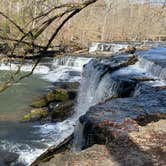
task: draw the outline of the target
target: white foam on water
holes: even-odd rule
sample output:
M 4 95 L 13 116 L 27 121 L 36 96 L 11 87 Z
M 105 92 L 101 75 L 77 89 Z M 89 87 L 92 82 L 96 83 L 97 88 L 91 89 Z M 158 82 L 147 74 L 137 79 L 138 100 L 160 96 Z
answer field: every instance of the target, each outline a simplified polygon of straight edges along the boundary
M 3 71 L 17 71 L 19 67 L 19 65 L 17 64 L 12 63 L 10 64 L 1 63 L 0 66 L 0 70 Z M 34 73 L 35 74 L 47 74 L 50 70 L 47 66 L 41 65 L 39 65 L 35 68 Z M 22 65 L 20 70 L 24 72 L 29 72 L 33 69 L 33 65 L 29 64 L 25 64 L 27 65 Z
M 53 66 L 61 66 L 74 67 L 75 69 L 77 68 L 78 70 L 82 70 L 82 69 L 85 63 L 86 65 L 91 59 L 92 58 L 78 57 L 69 57 L 71 56 L 67 57 L 57 58 L 53 60 Z
M 126 49 L 128 46 L 128 44 L 117 44 L 111 43 L 97 42 L 93 42 L 89 48 L 89 53 L 92 53 L 97 51 L 104 52 L 104 51 L 109 52 L 115 53 L 121 51 L 119 50 Z
M 54 59 L 52 63 L 49 67 L 43 64 L 39 64 L 36 68 L 34 72 L 36 75 L 37 73 L 40 78 L 47 80 L 51 82 L 62 81 L 74 82 L 75 81 L 80 81 L 81 77 L 81 74 L 84 63 L 85 64 L 91 59 L 89 58 L 74 58 L 70 57 L 62 60 L 57 59 L 59 60 Z M 39 140 L 35 140 L 34 143 L 40 143 L 48 147 L 52 146 L 56 146 L 73 133 L 74 130 L 75 118 L 74 116 L 64 121 L 52 124 L 36 125 L 32 127 L 37 128 L 37 130 L 34 130 L 35 134 L 39 135 L 41 139 Z M 2 144 L 4 149 L 9 150 L 12 152 L 19 154 L 19 158 L 17 162 L 23 163 L 23 164 L 27 166 L 31 164 L 35 159 L 47 150 L 47 148 L 32 147 L 26 143 L 16 143 L 5 141 L 0 144 L 0 148 Z M 15 70 L 19 69 L 17 64 L 13 64 L 9 65 L 3 63 L 1 64 L 0 65 L 0 70 Z M 21 71 L 31 71 L 32 69 L 32 65 L 28 64 L 22 66 Z M 33 140 L 29 140 L 29 144 L 33 142 Z
M 148 73 L 152 74 L 152 75 L 157 77 L 162 80 L 165 80 L 166 82 L 166 67 L 162 67 L 154 62 L 145 58 L 140 57 L 139 60 L 139 67 L 146 71 Z
M 42 78 L 51 82 L 62 81 L 75 82 L 80 81 L 81 77 L 81 70 L 79 70 L 76 68 L 72 67 L 58 66 L 58 67 L 48 73 L 41 76 L 41 78 Z M 71 77 L 71 74 L 73 72 L 77 73 L 76 74 L 75 76 L 72 75 Z
M 1 142 L 0 146 L 2 150 L 9 150 L 7 151 L 12 152 L 20 155 L 19 156 L 19 157 L 16 163 L 12 164 L 15 165 L 17 165 L 17 163 L 21 163 L 26 165 L 30 165 L 30 163 L 32 163 L 38 156 L 38 155 L 43 153 L 44 151 L 44 149 L 39 149 L 30 147 L 28 144 L 24 144 L 11 142 L 5 140 L 1 140 L 0 142 Z

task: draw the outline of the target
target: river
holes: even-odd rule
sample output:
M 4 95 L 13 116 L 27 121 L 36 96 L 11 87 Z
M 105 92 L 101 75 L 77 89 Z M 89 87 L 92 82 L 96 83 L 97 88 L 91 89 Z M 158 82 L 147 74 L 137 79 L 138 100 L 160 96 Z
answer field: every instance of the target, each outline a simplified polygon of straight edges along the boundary
M 154 81 L 146 82 L 152 86 L 165 85 L 166 77 L 165 70 L 166 54 L 166 48 L 155 48 L 148 51 L 139 52 L 139 61 L 135 64 L 120 69 L 110 74 L 105 66 L 109 66 L 109 59 L 101 61 L 100 63 L 95 59 L 79 57 L 70 57 L 50 59 L 43 60 L 36 69 L 34 75 L 22 81 L 0 95 L 0 107 L 1 105 L 0 114 L 0 153 L 3 154 L 9 152 L 13 152 L 19 155 L 18 160 L 12 165 L 17 166 L 26 166 L 31 163 L 50 146 L 55 145 L 59 143 L 73 132 L 75 123 L 81 114 L 82 115 L 93 105 L 103 101 L 108 98 L 113 97 L 122 93 L 121 89 L 121 78 L 125 79 L 132 76 L 147 77 L 154 78 Z M 51 88 L 54 82 L 81 82 L 81 84 L 74 115 L 63 122 L 40 124 L 42 123 L 17 123 L 17 114 L 21 115 L 26 108 L 37 95 L 43 93 Z M 0 67 L 2 75 L 9 70 L 9 66 L 2 64 Z M 76 144 L 81 144 L 81 128 L 75 130 L 80 130 L 76 136 L 77 139 Z M 32 67 L 27 63 L 23 68 L 23 72 L 28 72 Z M 4 162 L 0 160 L 0 166 L 5 166 Z M 84 64 L 88 64 L 84 67 L 83 76 L 82 71 Z M 120 59 L 124 59 L 125 57 L 121 55 Z M 15 64 L 13 64 L 13 70 L 15 70 Z M 158 63 L 158 67 L 156 67 L 156 63 Z

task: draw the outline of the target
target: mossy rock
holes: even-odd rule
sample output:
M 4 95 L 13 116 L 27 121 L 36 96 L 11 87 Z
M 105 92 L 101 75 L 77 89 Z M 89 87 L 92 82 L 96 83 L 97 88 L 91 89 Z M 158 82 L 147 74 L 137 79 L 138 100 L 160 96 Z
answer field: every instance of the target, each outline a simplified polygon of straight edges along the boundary
M 52 103 L 49 105 L 51 112 L 51 116 L 52 120 L 62 121 L 63 120 L 70 116 L 73 112 L 73 110 L 74 102 L 70 100 L 67 101 L 58 103 Z
M 63 89 L 55 89 L 57 90 L 53 90 L 53 91 L 48 93 L 46 97 L 46 98 L 48 102 L 57 101 L 67 101 L 69 98 L 68 91 Z
M 39 98 L 32 102 L 31 106 L 35 108 L 41 108 L 47 106 L 49 102 L 46 97 L 42 97 L 40 98 Z
M 34 109 L 30 111 L 31 112 L 23 116 L 22 121 L 24 122 L 35 121 L 43 119 L 41 118 L 46 118 L 48 115 L 48 111 L 46 109 L 41 108 L 37 109 Z

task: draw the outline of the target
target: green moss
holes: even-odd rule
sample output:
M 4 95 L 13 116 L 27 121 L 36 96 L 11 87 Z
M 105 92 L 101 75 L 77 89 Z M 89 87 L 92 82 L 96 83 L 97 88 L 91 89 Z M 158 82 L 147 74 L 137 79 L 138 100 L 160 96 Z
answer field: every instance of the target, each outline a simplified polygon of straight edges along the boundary
M 22 121 L 24 122 L 35 121 L 39 120 L 48 116 L 48 111 L 44 109 L 40 108 L 39 109 L 35 109 L 30 111 L 31 112 L 23 116 Z
M 43 98 L 40 98 L 34 101 L 31 105 L 32 107 L 39 108 L 47 106 L 48 102 L 49 103 L 46 97 L 41 97 Z
M 68 92 L 66 90 L 62 89 L 57 89 L 53 91 L 48 93 L 46 98 L 48 99 L 46 100 L 50 102 L 55 101 L 67 101 L 69 98 Z

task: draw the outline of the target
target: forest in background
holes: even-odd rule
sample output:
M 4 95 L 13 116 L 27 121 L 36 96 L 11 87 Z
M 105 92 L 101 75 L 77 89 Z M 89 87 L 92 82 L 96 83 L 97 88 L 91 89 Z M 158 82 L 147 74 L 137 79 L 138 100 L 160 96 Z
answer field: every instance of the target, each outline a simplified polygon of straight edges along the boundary
M 62 43 L 67 44 L 76 43 L 83 47 L 87 47 L 91 42 L 96 41 L 134 41 L 157 40 L 165 40 L 166 32 L 166 8 L 164 3 L 155 4 L 150 2 L 152 0 L 146 0 L 145 3 L 138 3 L 138 1 L 124 0 L 100 0 L 96 3 L 91 5 L 85 9 L 68 21 L 56 38 L 53 43 L 56 44 Z M 28 22 L 40 14 L 43 13 L 56 4 L 61 4 L 69 2 L 76 2 L 73 0 L 64 1 L 54 0 L 1 0 L 0 5 L 0 10 L 8 16 L 12 18 L 16 23 L 25 29 L 35 27 L 36 22 L 35 21 L 31 24 Z M 4 17 L 0 17 L 0 35 L 9 37 L 18 38 L 18 30 L 14 28 L 8 20 L 4 19 Z M 39 43 L 45 43 L 50 37 L 55 28 L 61 21 L 61 19 L 53 23 L 42 33 L 38 39 Z M 59 12 L 57 9 L 55 12 Z

